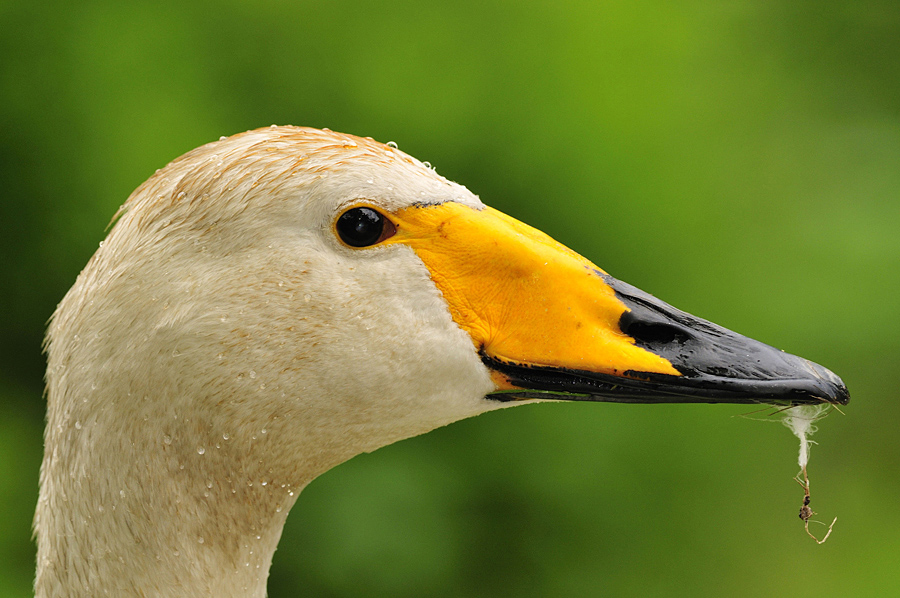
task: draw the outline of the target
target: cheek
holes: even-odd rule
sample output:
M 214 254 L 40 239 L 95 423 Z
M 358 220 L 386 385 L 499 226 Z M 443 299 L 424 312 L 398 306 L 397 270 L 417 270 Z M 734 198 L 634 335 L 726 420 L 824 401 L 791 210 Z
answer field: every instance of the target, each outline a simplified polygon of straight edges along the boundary
M 326 275 L 311 273 L 308 286 L 302 293 L 304 299 L 298 307 L 297 344 L 309 367 L 303 375 L 318 389 L 316 400 L 333 416 L 346 418 L 354 424 L 377 422 L 383 413 L 392 419 L 421 417 L 438 419 L 444 424 L 449 416 L 456 419 L 482 411 L 482 397 L 494 388 L 469 336 L 453 322 L 446 303 L 420 260 L 407 247 L 393 247 L 386 251 L 359 259 L 332 260 Z
M 501 405 L 482 398 L 495 388 L 468 335 L 452 321 L 447 305 L 421 261 L 405 246 L 361 256 L 313 250 L 301 255 L 267 249 L 244 260 L 240 279 L 229 278 L 229 291 L 217 287 L 226 277 L 213 276 L 201 291 L 215 298 L 215 305 L 184 320 L 189 323 L 176 329 L 198 341 L 189 354 L 177 357 L 214 365 L 197 369 L 210 375 L 205 379 L 191 378 L 192 395 L 207 404 L 212 415 L 262 428 L 276 420 L 285 422 L 279 439 L 303 452 L 307 446 L 330 447 L 329 464 Z

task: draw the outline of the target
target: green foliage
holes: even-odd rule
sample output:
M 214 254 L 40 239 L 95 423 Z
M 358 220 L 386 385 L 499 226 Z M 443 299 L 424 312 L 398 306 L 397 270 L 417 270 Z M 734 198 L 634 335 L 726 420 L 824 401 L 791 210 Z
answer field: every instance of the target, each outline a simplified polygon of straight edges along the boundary
M 900 522 L 891 497 L 899 496 L 896 388 L 900 382 L 900 233 L 900 13 L 893 2 L 518 2 L 392 3 L 241 1 L 177 2 L 0 3 L 0 159 L 3 284 L 0 305 L 0 597 L 28 594 L 33 556 L 29 525 L 36 494 L 43 407 L 41 337 L 47 317 L 104 235 L 104 226 L 132 189 L 169 160 L 219 136 L 274 123 L 311 125 L 393 141 L 497 207 L 550 233 L 614 274 L 688 311 L 824 364 L 843 376 L 854 396 L 846 415 L 822 421 L 810 465 L 814 504 L 825 519 L 840 517 L 829 543 L 818 547 L 807 537 L 796 514 L 803 494 L 794 482 L 797 442 L 783 427 L 735 418 L 745 409 L 703 406 L 543 405 L 491 414 L 355 459 L 310 485 L 289 520 L 272 574 L 269 595 L 388 596 L 886 596 L 900 587 Z

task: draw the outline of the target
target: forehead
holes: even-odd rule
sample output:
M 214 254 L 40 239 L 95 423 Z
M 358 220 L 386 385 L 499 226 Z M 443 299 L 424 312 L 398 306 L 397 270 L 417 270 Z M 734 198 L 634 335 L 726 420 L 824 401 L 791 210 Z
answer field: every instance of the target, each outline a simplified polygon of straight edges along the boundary
M 288 126 L 259 129 L 224 138 L 187 153 L 160 170 L 135 192 L 124 207 L 127 212 L 144 212 L 146 216 L 163 211 L 169 216 L 179 213 L 186 218 L 196 218 L 207 212 L 214 212 L 220 217 L 241 213 L 253 207 L 266 208 L 287 202 L 311 216 L 325 216 L 342 206 L 366 199 L 392 212 L 414 204 L 436 204 L 453 201 L 480 208 L 482 202 L 464 187 L 446 179 L 421 162 L 396 148 L 365 138 L 323 130 Z
M 394 147 L 370 139 L 326 131 L 290 127 L 278 129 L 284 134 L 275 143 L 282 143 L 285 151 L 303 153 L 305 164 L 298 169 L 302 174 L 296 177 L 297 188 L 303 187 L 319 195 L 318 202 L 322 207 L 347 204 L 362 199 L 370 200 L 392 212 L 416 204 L 436 204 L 453 201 L 481 208 L 481 201 L 464 187 L 446 179 L 430 167 Z

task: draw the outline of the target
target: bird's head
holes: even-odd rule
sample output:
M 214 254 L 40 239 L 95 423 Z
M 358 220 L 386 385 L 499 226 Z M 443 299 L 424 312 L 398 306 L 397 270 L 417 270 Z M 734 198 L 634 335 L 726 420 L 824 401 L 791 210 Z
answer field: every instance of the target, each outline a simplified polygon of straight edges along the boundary
M 840 379 L 824 368 L 690 315 L 608 275 L 596 265 L 537 230 L 482 204 L 478 197 L 395 148 L 368 139 L 306 128 L 274 127 L 243 133 L 196 149 L 161 169 L 132 195 L 109 236 L 60 307 L 51 328 L 50 384 L 68 375 L 70 385 L 116 386 L 121 392 L 109 400 L 145 420 L 165 417 L 175 440 L 191 433 L 190 446 L 227 445 L 227 439 L 276 434 L 317 473 L 348 457 L 495 408 L 539 400 L 610 401 L 636 403 L 846 403 L 849 397 Z M 90 379 L 77 377 L 86 364 L 102 365 Z

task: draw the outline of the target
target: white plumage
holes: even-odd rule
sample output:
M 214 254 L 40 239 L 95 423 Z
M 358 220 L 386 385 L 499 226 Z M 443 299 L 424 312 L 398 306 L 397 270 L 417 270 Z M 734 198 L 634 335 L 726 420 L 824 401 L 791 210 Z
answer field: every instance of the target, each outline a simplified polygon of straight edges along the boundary
M 395 149 L 364 139 L 308 129 L 272 128 L 245 133 L 194 150 L 156 173 L 130 197 L 112 231 L 56 310 L 48 335 L 48 426 L 35 527 L 39 546 L 37 596 L 264 596 L 268 569 L 286 516 L 301 489 L 313 478 L 350 457 L 501 405 L 482 399 L 494 387 L 469 338 L 454 322 L 422 262 L 403 244 L 362 251 L 349 250 L 334 237 L 331 223 L 342 208 L 361 198 L 390 211 L 414 203 L 454 201 L 480 208 L 479 198 Z

